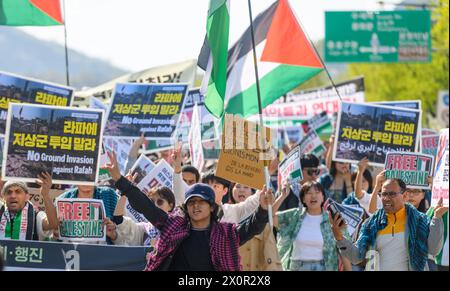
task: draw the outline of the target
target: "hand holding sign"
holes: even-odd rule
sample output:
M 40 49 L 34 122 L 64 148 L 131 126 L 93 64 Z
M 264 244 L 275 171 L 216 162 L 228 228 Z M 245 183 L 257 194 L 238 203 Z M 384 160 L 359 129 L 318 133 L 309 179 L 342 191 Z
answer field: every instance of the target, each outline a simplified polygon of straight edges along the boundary
M 343 219 L 340 214 L 341 213 L 337 213 L 334 217 L 331 215 L 331 212 L 329 212 L 329 219 L 333 233 L 334 237 L 335 237 L 336 241 L 341 241 L 343 238 L 342 232 L 341 228 L 344 228 L 345 227 L 345 223 Z
M 102 167 L 102 169 L 107 170 L 110 174 L 112 178 L 112 179 L 116 181 L 120 179 L 121 176 L 119 166 L 117 161 L 115 152 L 114 151 L 110 152 L 108 150 L 107 154 L 110 161 L 109 163 Z
M 267 189 L 266 185 L 264 185 L 263 189 L 260 194 L 260 205 L 262 209 L 268 210 L 268 206 L 273 204 L 273 192 L 271 189 Z
M 133 174 L 132 173 L 131 169 L 126 176 L 124 177 L 128 180 L 133 183 L 135 183 L 136 177 L 137 179 L 138 174 L 137 172 Z
M 110 218 L 105 218 L 103 221 L 103 226 L 106 226 L 106 233 L 107 237 L 108 237 L 113 241 L 117 240 L 116 224 L 109 219 Z

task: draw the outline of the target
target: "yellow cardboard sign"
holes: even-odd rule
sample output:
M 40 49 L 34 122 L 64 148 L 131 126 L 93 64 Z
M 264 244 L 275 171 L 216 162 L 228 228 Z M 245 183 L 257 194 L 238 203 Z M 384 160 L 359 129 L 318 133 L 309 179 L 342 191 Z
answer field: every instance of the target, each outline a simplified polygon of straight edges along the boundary
M 216 175 L 233 182 L 243 184 L 255 189 L 262 189 L 265 183 L 264 168 L 270 162 L 269 155 L 267 153 L 271 145 L 271 141 L 273 136 L 271 129 L 267 127 L 263 127 L 265 134 L 265 143 L 259 140 L 258 124 L 248 121 L 240 117 L 226 114 L 222 138 L 222 146 L 217 167 Z

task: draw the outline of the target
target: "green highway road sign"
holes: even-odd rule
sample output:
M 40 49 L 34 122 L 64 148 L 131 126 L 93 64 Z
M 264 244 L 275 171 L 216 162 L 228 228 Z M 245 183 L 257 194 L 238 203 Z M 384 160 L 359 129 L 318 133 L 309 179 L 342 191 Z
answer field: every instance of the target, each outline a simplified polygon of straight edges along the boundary
M 365 11 L 330 11 L 325 13 L 325 60 L 328 62 L 427 62 L 431 61 L 431 20 L 430 11 L 426 10 L 409 10 L 407 11 L 381 11 L 377 12 Z

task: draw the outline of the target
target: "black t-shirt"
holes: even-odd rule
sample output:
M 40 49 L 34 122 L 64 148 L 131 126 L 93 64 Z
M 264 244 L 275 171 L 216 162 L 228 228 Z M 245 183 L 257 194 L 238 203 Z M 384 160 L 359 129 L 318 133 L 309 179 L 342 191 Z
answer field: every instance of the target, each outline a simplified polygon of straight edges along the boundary
M 191 229 L 188 237 L 182 242 L 177 250 L 176 250 L 169 268 L 170 271 L 214 271 L 211 259 L 209 241 L 210 243 L 210 228 L 202 230 Z

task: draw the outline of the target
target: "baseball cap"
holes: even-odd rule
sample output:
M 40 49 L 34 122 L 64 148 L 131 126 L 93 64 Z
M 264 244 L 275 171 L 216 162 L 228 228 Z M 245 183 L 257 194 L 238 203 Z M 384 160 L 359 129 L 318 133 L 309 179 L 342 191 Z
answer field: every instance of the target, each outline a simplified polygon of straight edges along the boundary
M 206 184 L 198 183 L 193 185 L 189 188 L 188 189 L 185 194 L 185 198 L 184 203 L 186 203 L 190 198 L 195 197 L 199 197 L 207 201 L 212 204 L 215 203 L 215 193 L 213 189 L 208 185 Z

